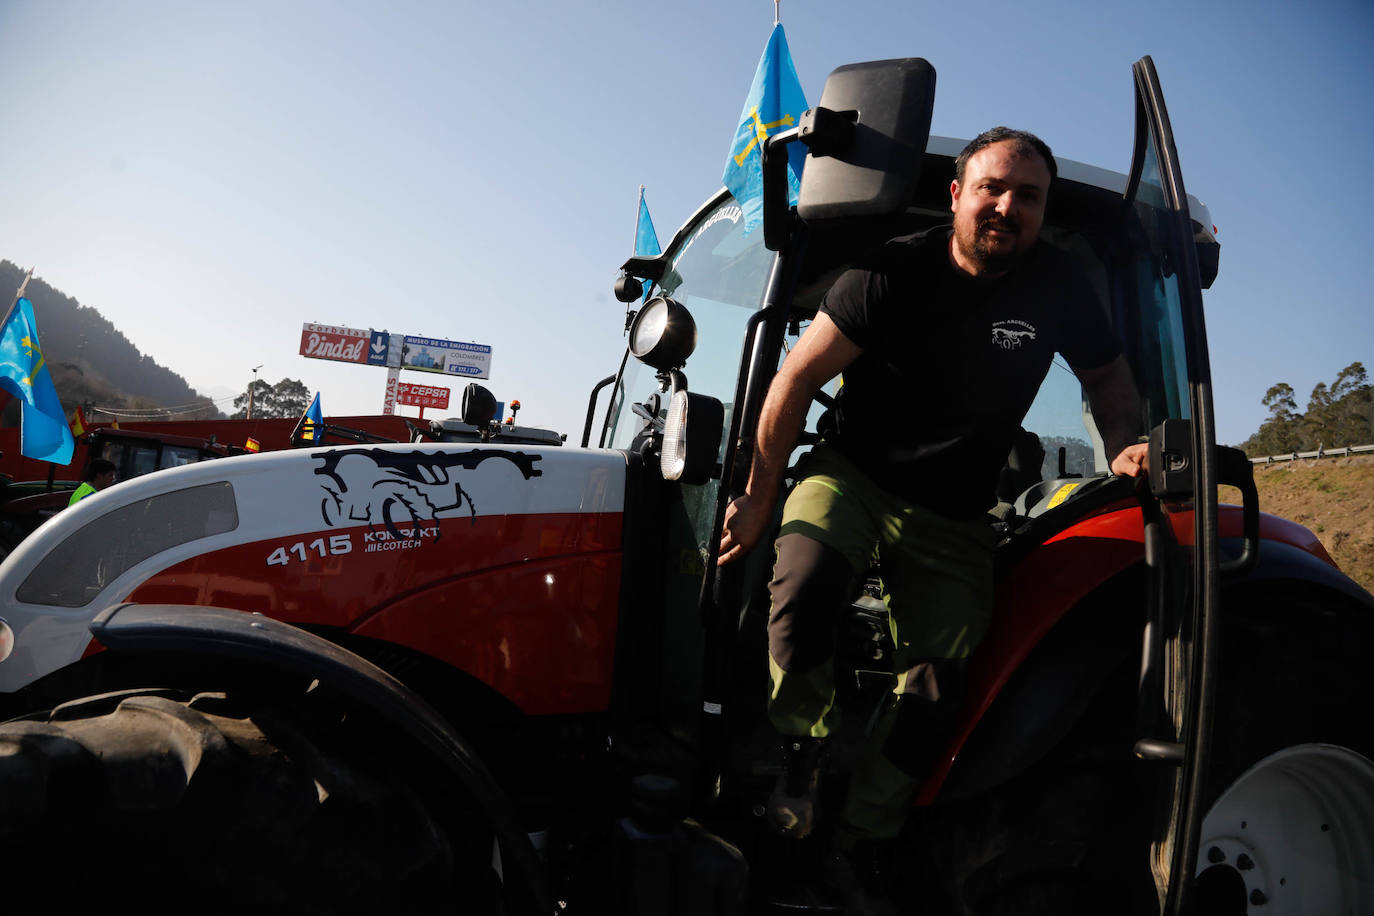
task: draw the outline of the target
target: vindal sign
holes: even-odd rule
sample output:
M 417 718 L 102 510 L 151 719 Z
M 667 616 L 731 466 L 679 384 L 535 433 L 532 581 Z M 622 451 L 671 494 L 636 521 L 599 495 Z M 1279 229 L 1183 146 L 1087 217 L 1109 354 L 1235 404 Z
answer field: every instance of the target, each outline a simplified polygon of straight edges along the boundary
M 385 365 L 388 351 L 387 332 L 374 331 L 307 323 L 303 325 L 299 354 L 305 357 L 367 365 Z

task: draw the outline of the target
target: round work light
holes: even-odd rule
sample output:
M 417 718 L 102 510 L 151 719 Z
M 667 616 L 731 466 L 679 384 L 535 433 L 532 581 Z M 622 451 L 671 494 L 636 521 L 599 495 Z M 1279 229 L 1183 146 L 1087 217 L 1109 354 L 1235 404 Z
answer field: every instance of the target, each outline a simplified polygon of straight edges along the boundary
M 655 297 L 647 302 L 637 313 L 629 333 L 629 348 L 632 354 L 642 362 L 660 371 L 682 367 L 694 350 L 696 343 L 696 326 L 690 312 L 678 302 L 665 297 Z

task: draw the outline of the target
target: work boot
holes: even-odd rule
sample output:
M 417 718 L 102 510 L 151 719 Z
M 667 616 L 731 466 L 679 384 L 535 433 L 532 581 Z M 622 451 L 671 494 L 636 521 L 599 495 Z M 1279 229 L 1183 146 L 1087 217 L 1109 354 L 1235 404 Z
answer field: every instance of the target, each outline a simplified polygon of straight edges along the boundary
M 823 865 L 823 876 L 826 884 L 843 903 L 847 916 L 900 916 L 891 887 L 892 854 L 894 842 L 890 840 L 859 839 L 844 845 L 837 843 L 827 855 Z
M 782 770 L 768 800 L 766 811 L 769 825 L 778 835 L 792 839 L 801 839 L 809 835 L 814 827 L 819 787 L 827 753 L 827 741 L 809 737 L 785 738 Z

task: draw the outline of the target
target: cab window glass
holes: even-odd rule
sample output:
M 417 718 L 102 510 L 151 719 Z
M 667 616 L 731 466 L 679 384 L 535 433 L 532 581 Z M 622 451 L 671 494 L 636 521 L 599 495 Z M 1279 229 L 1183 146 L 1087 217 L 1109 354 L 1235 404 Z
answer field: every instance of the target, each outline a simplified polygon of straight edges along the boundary
M 200 461 L 202 457 L 199 450 L 191 447 L 167 445 L 163 447 L 159 465 L 162 469 L 180 466 Z
M 1137 307 L 1134 311 L 1138 323 L 1132 336 L 1138 343 L 1133 362 L 1138 375 L 1137 384 L 1146 398 L 1146 428 L 1153 428 L 1167 418 L 1189 418 L 1187 363 L 1184 342 L 1178 270 L 1171 254 L 1183 244 L 1193 245 L 1192 239 L 1178 240 L 1171 237 L 1172 220 L 1167 208 L 1153 143 L 1148 143 L 1138 192 L 1134 204 L 1134 227 L 1140 236 L 1133 248 L 1135 255 L 1132 285 Z
M 669 296 L 689 308 L 697 327 L 697 346 L 685 369 L 693 392 L 718 398 L 726 407 L 725 423 L 728 428 L 747 321 L 761 304 L 773 256 L 764 246 L 760 228 L 745 236 L 741 208 L 730 198 L 710 212 L 672 255 L 671 267 L 652 294 Z M 631 358 L 626 365 L 612 403 L 610 448 L 629 448 L 646 421 L 633 410 L 633 404 L 645 402 L 658 388 L 654 370 Z M 665 396 L 658 415 L 666 416 L 667 400 Z
M 723 456 L 733 408 L 733 402 L 748 321 L 762 303 L 774 254 L 764 247 L 761 227 L 745 235 L 742 210 L 729 196 L 697 222 L 679 246 L 669 253 L 671 267 L 651 294 L 669 296 L 687 307 L 697 327 L 697 345 L 684 370 L 692 392 L 716 398 L 725 406 L 719 458 Z M 609 447 L 630 450 L 645 426 L 645 409 L 659 389 L 655 371 L 629 356 L 611 402 Z M 713 479 L 702 485 L 683 485 L 682 496 L 688 530 L 681 535 L 693 541 L 692 554 L 706 556 L 720 481 Z M 656 416 L 666 419 L 668 396 L 662 394 Z
M 136 445 L 130 447 L 128 457 L 128 474 L 120 476 L 134 477 L 142 475 L 158 469 L 158 451 L 156 447 Z
M 124 479 L 127 475 L 125 447 L 124 442 L 105 442 L 99 455 L 115 465 L 118 479 Z

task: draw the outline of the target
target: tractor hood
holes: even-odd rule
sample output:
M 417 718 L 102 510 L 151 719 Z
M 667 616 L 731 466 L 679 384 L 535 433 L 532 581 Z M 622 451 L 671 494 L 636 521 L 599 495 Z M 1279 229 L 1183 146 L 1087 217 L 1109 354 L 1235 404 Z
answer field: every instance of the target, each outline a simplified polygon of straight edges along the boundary
M 0 616 L 14 632 L 14 652 L 0 664 L 0 691 L 11 692 L 77 659 L 92 648 L 87 625 L 99 612 L 119 602 L 206 605 L 260 613 L 296 624 L 329 627 L 414 646 L 486 681 L 528 711 L 573 711 L 601 708 L 609 687 L 619 580 L 626 457 L 617 451 L 449 443 L 330 447 L 238 457 L 162 471 L 114 486 L 60 513 L 19 546 L 0 568 Z M 568 687 L 560 697 L 525 696 L 514 686 L 551 679 Z M 538 666 L 564 666 L 571 655 L 578 670 L 529 677 Z

